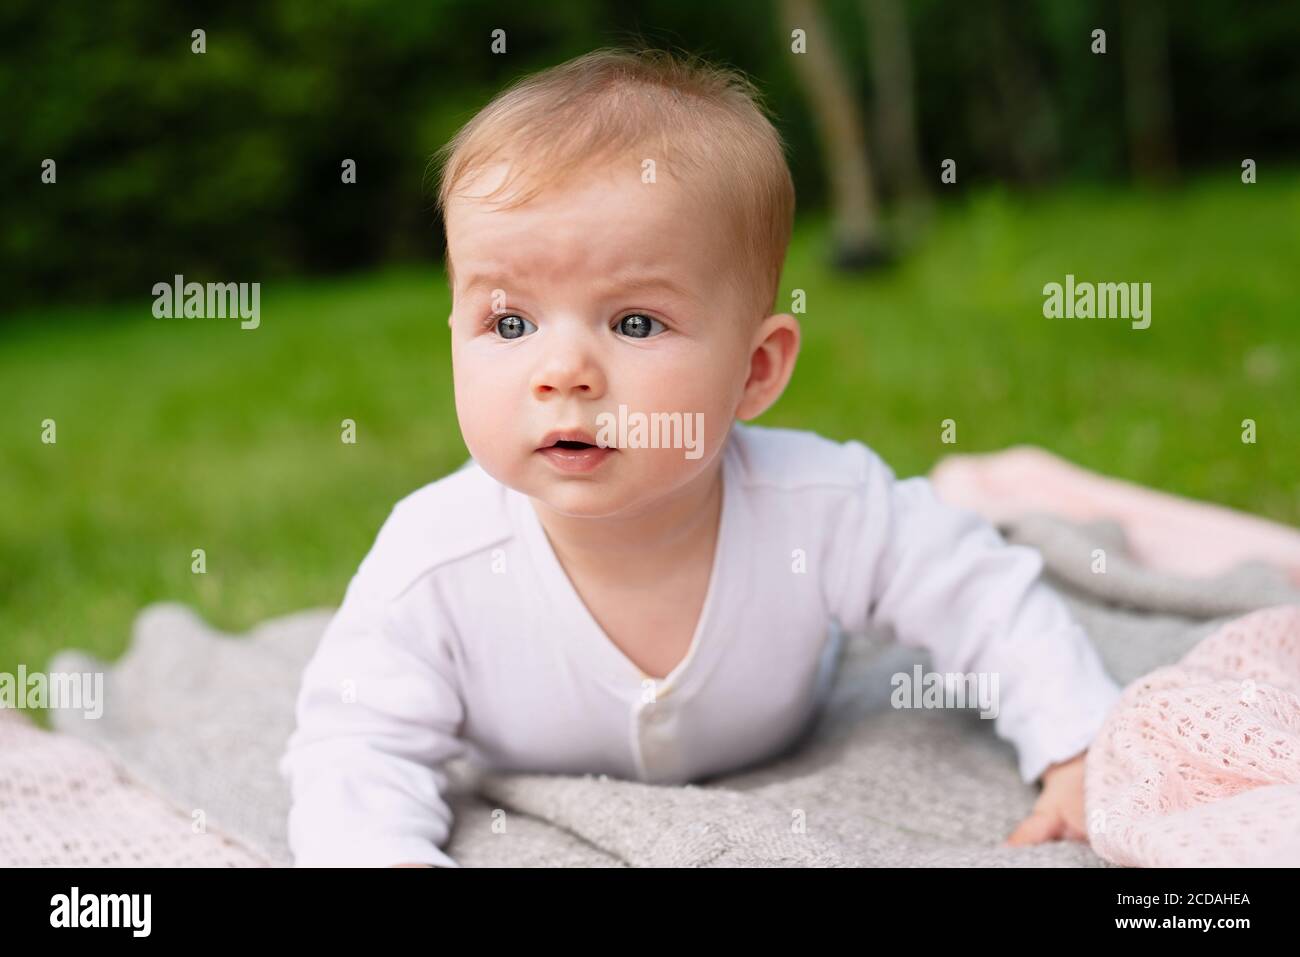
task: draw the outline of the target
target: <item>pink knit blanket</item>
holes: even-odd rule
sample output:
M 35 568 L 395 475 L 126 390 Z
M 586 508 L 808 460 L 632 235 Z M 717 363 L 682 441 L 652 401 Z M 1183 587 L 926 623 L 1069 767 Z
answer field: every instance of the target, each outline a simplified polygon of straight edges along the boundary
M 203 814 L 177 807 L 125 776 L 104 751 L 68 735 L 41 730 L 21 711 L 0 708 L 0 867 L 179 867 L 188 866 L 239 867 L 266 866 L 263 857 L 204 824 Z
M 1141 564 L 1156 570 L 1187 577 L 1210 577 L 1245 561 L 1263 562 L 1285 569 L 1293 581 L 1300 585 L 1300 530 L 1216 504 L 1193 500 L 1090 471 L 1034 446 L 1017 446 L 997 453 L 949 455 L 936 464 L 929 476 L 939 496 L 949 503 L 974 510 L 997 524 L 1037 511 L 1080 523 L 1110 519 L 1122 526 L 1130 549 Z
M 1287 605 L 1261 610 L 1229 622 L 1201 641 L 1177 663 L 1153 670 L 1130 684 L 1090 748 L 1085 764 L 1085 792 L 1092 848 L 1113 863 L 1135 866 L 1298 866 L 1300 855 L 1300 606 Z M 952 455 L 939 462 L 930 476 L 940 497 L 1001 524 L 1038 511 L 1082 522 L 1103 519 L 1119 522 L 1140 565 L 1193 579 L 1213 575 L 1244 561 L 1263 561 L 1284 569 L 1300 583 L 1300 531 L 1265 519 L 1099 475 L 1036 447 L 1023 446 L 984 455 Z
M 1134 866 L 1295 866 L 1300 863 L 1300 606 L 1279 606 L 1234 619 L 1201 641 L 1177 663 L 1151 671 L 1128 686 L 1089 750 L 1085 763 L 1085 794 L 1092 847 L 1100 856 L 1115 863 Z

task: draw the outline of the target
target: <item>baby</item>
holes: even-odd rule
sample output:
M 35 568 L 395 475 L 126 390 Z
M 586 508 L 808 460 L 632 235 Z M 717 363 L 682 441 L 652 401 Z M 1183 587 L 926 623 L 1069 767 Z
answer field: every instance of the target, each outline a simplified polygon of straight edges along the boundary
M 456 414 L 472 461 L 401 500 L 384 523 L 303 675 L 294 733 L 280 767 L 292 787 L 289 840 L 297 865 L 457 865 L 444 849 L 452 826 L 445 761 L 458 757 L 495 770 L 607 775 L 677 785 L 769 760 L 797 741 L 821 709 L 838 636 L 887 625 L 901 642 L 930 650 L 935 671 L 996 675 L 1000 692 L 994 731 L 1017 746 L 1021 778 L 1044 786 L 1033 813 L 1010 837 L 1011 844 L 1084 837 L 1082 755 L 1120 694 L 1083 631 L 1043 582 L 1038 553 L 1010 545 L 974 514 L 942 506 L 923 477 L 901 480 L 863 443 L 741 423 L 769 410 L 791 379 L 801 338 L 796 318 L 772 312 L 793 220 L 794 192 L 781 141 L 742 75 L 671 54 L 601 50 L 525 79 L 491 101 L 444 149 L 439 201 L 446 227 Z

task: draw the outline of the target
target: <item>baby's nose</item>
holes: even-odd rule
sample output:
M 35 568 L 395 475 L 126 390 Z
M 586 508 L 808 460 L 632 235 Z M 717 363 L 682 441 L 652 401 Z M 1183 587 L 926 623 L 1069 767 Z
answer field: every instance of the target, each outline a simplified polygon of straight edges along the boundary
M 605 382 L 603 372 L 588 351 L 581 349 L 567 348 L 555 350 L 548 355 L 535 372 L 532 385 L 534 394 L 539 398 L 545 398 L 554 394 L 571 394 L 593 397 L 603 393 Z

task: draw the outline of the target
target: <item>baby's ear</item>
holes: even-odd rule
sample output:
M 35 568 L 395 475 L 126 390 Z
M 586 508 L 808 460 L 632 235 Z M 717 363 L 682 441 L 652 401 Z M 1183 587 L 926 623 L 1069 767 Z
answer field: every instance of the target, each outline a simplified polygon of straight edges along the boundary
M 783 392 L 792 374 L 800 346 L 801 332 L 798 321 L 792 314 L 784 313 L 770 316 L 762 322 L 755 336 L 756 344 L 750 360 L 749 376 L 744 388 L 744 394 L 736 412 L 737 417 L 745 420 L 756 418 L 773 405 Z

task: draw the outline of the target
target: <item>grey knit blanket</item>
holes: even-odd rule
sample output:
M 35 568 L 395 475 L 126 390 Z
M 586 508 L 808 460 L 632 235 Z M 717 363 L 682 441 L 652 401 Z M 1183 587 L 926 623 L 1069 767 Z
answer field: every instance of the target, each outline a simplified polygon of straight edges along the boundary
M 452 761 L 449 798 L 456 820 L 446 851 L 464 866 L 1107 866 L 1088 846 L 1073 841 L 1010 849 L 998 845 L 1031 809 L 1038 790 L 1019 781 L 1013 750 L 974 709 L 892 709 L 890 676 L 929 663 L 926 653 L 891 643 L 887 634 L 864 634 L 847 638 L 829 701 L 811 732 L 783 755 L 753 769 L 684 786 L 658 786 L 603 777 L 493 773 Z M 209 823 L 275 866 L 291 863 L 286 841 L 288 791 L 276 768 L 293 725 L 298 678 L 332 613 L 329 609 L 310 610 L 265 622 L 244 636 L 222 634 L 178 604 L 157 604 L 140 612 L 127 654 L 111 665 L 71 650 L 55 656 L 50 671 L 104 671 L 104 716 L 89 721 L 78 711 L 53 711 L 53 727 L 104 748 L 131 777 L 188 814 L 202 809 Z M 1008 539 L 1040 549 L 1050 576 L 1090 634 L 1111 674 L 1122 685 L 1181 656 L 1226 618 L 1300 598 L 1279 569 L 1247 564 L 1213 580 L 1180 579 L 1142 568 L 1128 558 L 1117 526 L 1076 526 L 1036 515 L 1002 528 Z M 1093 573 L 1095 548 L 1106 549 L 1106 573 Z

